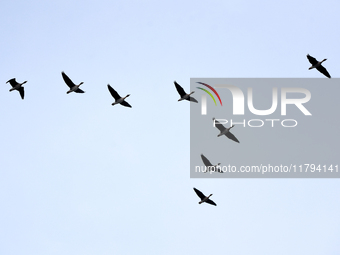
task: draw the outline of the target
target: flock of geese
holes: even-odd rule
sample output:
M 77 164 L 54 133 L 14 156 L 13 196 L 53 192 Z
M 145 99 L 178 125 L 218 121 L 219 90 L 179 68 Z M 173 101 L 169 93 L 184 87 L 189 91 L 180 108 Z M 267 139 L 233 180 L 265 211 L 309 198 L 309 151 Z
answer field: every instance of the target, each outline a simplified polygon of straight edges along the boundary
M 62 74 L 63 79 L 66 84 L 70 89 L 66 92 L 68 94 L 72 92 L 79 93 L 84 93 L 86 92 L 79 88 L 83 83 L 84 82 L 80 82 L 77 86 L 64 72 L 60 73 Z M 131 109 L 131 105 L 124 100 L 131 95 L 128 95 L 124 97 L 121 97 L 108 83 L 108 89 L 110 93 L 115 100 L 115 102 L 111 104 L 113 105 L 120 104 L 126 107 L 130 107 Z M 9 80 L 5 83 L 11 83 L 9 84 L 13 87 L 9 90 L 10 92 L 15 90 L 19 91 L 21 98 L 24 99 L 24 87 L 21 86 L 27 82 L 27 81 L 21 82 L 23 83 L 18 83 L 15 78 L 13 78 Z
M 240 143 L 238 139 L 229 130 L 235 126 L 233 125 L 228 128 L 225 127 L 214 118 L 213 119 L 215 126 L 220 132 L 218 135 L 218 137 L 225 135 L 228 138 L 238 143 Z M 315 68 L 321 73 L 325 75 L 326 77 L 331 78 L 331 77 L 326 68 L 322 66 L 322 63 L 328 59 L 323 59 L 322 61 L 318 61 L 313 57 L 307 54 L 307 58 L 312 65 L 309 69 L 310 70 Z M 181 98 L 177 101 L 187 100 L 192 102 L 199 103 L 196 99 L 191 96 L 195 91 L 191 91 L 188 95 L 181 86 L 175 81 L 174 83 L 177 90 Z M 219 173 L 224 173 L 218 166 L 221 164 L 213 165 L 202 153 L 201 158 L 203 162 L 206 167 L 206 171 L 204 172 L 213 171 Z M 199 204 L 206 202 L 207 203 L 216 206 L 216 203 L 209 198 L 213 195 L 206 196 L 200 191 L 194 187 L 194 191 L 201 200 Z
M 309 69 L 316 69 L 330 79 L 331 77 L 326 68 L 322 66 L 322 63 L 328 59 L 323 59 L 322 61 L 318 61 L 313 57 L 307 54 L 307 58 L 312 65 Z M 79 93 L 84 93 L 86 92 L 79 88 L 84 82 L 80 82 L 77 86 L 63 71 L 62 73 L 62 77 L 69 89 L 66 93 L 68 94 L 72 92 Z M 218 137 L 225 135 L 228 138 L 238 143 L 239 141 L 229 130 L 234 127 L 234 125 L 228 128 L 224 127 L 223 125 L 213 118 L 216 127 L 220 132 L 218 135 Z M 115 100 L 112 105 L 120 104 L 126 107 L 132 107 L 125 99 L 131 95 L 129 94 L 122 98 L 108 83 L 108 89 L 110 93 Z M 191 96 L 195 91 L 191 91 L 188 95 L 181 86 L 174 80 L 174 84 L 181 98 L 177 101 L 187 100 L 191 102 L 198 103 L 198 102 L 195 98 Z M 23 85 L 28 81 L 18 83 L 15 78 L 12 78 L 5 83 L 9 83 L 12 87 L 9 91 L 17 90 L 20 94 L 21 98 L 24 99 L 24 94 L 25 94 Z M 209 198 L 213 195 L 205 196 L 200 190 L 193 188 L 197 195 L 201 200 L 198 204 L 207 203 L 216 206 L 216 203 Z M 207 169 L 215 168 L 215 172 L 223 173 L 218 166 L 221 164 L 213 165 L 202 153 L 201 156 L 202 160 Z

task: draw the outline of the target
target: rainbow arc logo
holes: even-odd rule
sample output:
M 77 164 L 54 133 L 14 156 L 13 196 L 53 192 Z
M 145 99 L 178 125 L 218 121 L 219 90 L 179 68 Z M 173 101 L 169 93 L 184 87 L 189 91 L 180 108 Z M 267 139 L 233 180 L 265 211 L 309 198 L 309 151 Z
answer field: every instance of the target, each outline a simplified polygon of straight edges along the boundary
M 220 97 L 216 90 L 211 86 L 207 84 L 200 82 L 196 82 L 207 87 L 215 93 L 215 94 L 218 98 L 221 105 L 222 107 L 222 102 Z M 216 100 L 215 99 L 211 92 L 210 92 L 207 90 L 203 88 L 199 87 L 197 87 L 197 88 L 202 90 L 206 92 L 206 93 L 210 95 L 214 102 L 217 107 L 217 105 Z

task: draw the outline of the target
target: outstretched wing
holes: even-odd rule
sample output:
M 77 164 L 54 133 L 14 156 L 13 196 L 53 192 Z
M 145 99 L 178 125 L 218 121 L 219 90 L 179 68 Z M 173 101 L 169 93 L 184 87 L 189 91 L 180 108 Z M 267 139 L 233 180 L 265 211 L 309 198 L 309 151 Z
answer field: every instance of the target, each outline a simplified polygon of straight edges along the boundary
M 128 103 L 125 101 L 124 101 L 120 103 L 121 105 L 132 108 L 132 106 Z
M 215 206 L 217 206 L 215 202 L 209 199 L 206 201 L 205 202 Z
M 184 96 L 187 94 L 181 86 L 175 81 L 174 82 L 174 83 L 178 92 L 182 98 Z
M 194 98 L 190 96 L 189 99 L 186 99 L 192 102 L 198 103 L 198 101 Z
M 310 63 L 313 65 L 317 64 L 318 62 L 316 59 L 308 54 L 307 53 L 307 57 Z
M 225 134 L 225 135 L 230 139 L 238 143 L 240 142 L 238 140 L 230 131 Z
M 71 88 L 75 86 L 75 85 L 69 77 L 63 72 L 62 71 L 62 76 L 65 82 L 70 88 L 71 89 L 73 89 Z
M 113 98 L 114 96 L 115 100 L 117 100 L 121 98 L 121 97 L 109 84 L 107 85 L 110 92 Z
M 24 99 L 24 89 L 25 88 L 21 87 L 19 88 L 18 89 L 18 90 L 22 99 Z
M 19 83 L 15 81 L 17 80 L 14 78 L 11 79 L 6 82 L 7 84 L 9 82 L 12 87 L 14 87 Z
M 84 93 L 84 91 L 79 88 L 73 92 L 80 93 Z
M 210 167 L 208 166 L 213 166 L 209 160 L 202 154 L 201 155 L 202 160 L 205 165 L 205 166 Z
M 205 198 L 206 197 L 202 192 L 195 188 L 193 188 L 197 195 L 199 196 L 201 200 Z
M 214 119 L 216 118 L 213 118 L 215 125 L 216 129 L 217 128 L 222 132 L 226 129 L 223 125 L 216 120 Z
M 331 78 L 331 77 L 327 70 L 326 69 L 326 68 L 321 65 L 315 69 L 317 69 L 317 70 L 326 76 L 326 77 Z

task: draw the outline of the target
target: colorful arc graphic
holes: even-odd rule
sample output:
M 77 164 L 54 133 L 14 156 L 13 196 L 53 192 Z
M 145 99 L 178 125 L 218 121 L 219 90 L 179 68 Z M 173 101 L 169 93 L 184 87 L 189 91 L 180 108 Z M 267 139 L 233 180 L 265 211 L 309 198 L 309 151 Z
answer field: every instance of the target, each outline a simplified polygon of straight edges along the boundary
M 215 93 L 219 100 L 222 107 L 222 102 L 220 97 L 216 90 L 211 86 L 207 84 L 200 82 L 196 82 L 203 85 L 207 87 L 213 91 Z M 214 98 L 211 93 L 206 90 L 202 88 L 196 87 L 203 90 L 209 94 L 213 99 L 215 103 L 216 106 L 216 102 Z
M 217 106 L 216 101 L 213 96 L 210 92 L 203 88 L 197 87 L 197 88 L 202 90 L 209 94 L 212 98 L 215 104 L 215 106 L 216 104 Z

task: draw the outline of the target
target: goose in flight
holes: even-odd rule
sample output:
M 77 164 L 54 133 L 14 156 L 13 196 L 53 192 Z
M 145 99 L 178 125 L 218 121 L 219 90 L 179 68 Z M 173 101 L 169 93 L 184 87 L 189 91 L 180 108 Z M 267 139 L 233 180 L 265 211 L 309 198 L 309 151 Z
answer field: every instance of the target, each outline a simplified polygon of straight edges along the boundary
M 197 103 L 199 102 L 194 98 L 190 96 L 190 95 L 194 93 L 194 91 L 193 91 L 189 94 L 187 94 L 181 86 L 175 81 L 174 82 L 174 83 L 178 92 L 181 97 L 178 101 L 186 100 Z
M 213 201 L 209 199 L 213 194 L 210 194 L 210 195 L 206 197 L 202 192 L 195 188 L 193 188 L 196 193 L 201 200 L 202 201 L 198 202 L 200 204 L 205 202 L 210 204 L 216 206 L 216 203 Z
M 218 163 L 217 165 L 212 165 L 210 161 L 202 154 L 201 153 L 201 157 L 204 164 L 207 168 L 208 169 L 204 172 L 206 173 L 208 171 L 212 171 L 216 172 L 223 173 L 220 167 L 218 166 L 222 163 Z
M 215 122 L 215 127 L 219 129 L 220 130 L 220 134 L 217 137 L 224 135 L 225 135 L 230 139 L 238 143 L 239 143 L 238 139 L 230 132 L 230 129 L 234 127 L 234 125 L 230 126 L 232 127 L 226 128 L 214 118 L 213 117 L 214 124 Z
M 24 87 L 21 86 L 27 82 L 27 81 L 22 82 L 24 83 L 18 83 L 15 78 L 13 78 L 9 80 L 5 83 L 8 83 L 9 82 L 12 87 L 9 91 L 18 90 L 22 99 L 24 99 Z
M 328 59 L 324 59 L 321 61 L 320 62 L 318 61 L 313 57 L 308 54 L 307 53 L 307 57 L 309 61 L 312 65 L 309 69 L 309 70 L 315 68 L 320 72 L 326 76 L 326 77 L 331 78 L 330 74 L 328 72 L 325 67 L 322 66 L 322 63 Z
M 113 105 L 120 104 L 126 107 L 130 107 L 131 108 L 132 106 L 124 100 L 126 99 L 126 98 L 130 96 L 130 94 L 129 94 L 122 98 L 109 84 L 107 85 L 110 92 L 112 96 L 113 98 L 114 96 L 115 102 L 111 104 Z
M 83 83 L 82 81 L 79 85 L 75 85 L 69 77 L 63 72 L 62 71 L 62 76 L 65 82 L 69 87 L 71 89 L 66 93 L 68 94 L 72 92 L 80 93 L 84 93 L 84 91 L 79 88 Z

